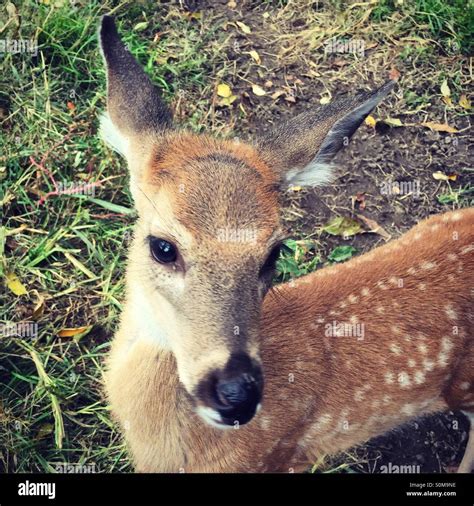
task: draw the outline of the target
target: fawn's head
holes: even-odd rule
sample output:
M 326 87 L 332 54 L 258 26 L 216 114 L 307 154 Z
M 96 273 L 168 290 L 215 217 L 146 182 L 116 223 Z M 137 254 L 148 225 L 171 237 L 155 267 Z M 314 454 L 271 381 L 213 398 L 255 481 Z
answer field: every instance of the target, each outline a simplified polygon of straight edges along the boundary
M 128 160 L 131 190 L 139 215 L 130 254 L 128 285 L 130 300 L 138 305 L 133 310 L 142 317 L 141 331 L 174 354 L 180 380 L 196 404 L 197 412 L 210 424 L 220 427 L 249 422 L 254 415 L 262 398 L 263 378 L 259 353 L 259 316 L 262 300 L 270 287 L 276 261 L 285 236 L 280 224 L 280 196 L 289 184 L 313 186 L 327 182 L 331 175 L 329 161 L 347 141 L 370 112 L 389 91 L 391 82 L 374 92 L 343 100 L 299 115 L 251 145 L 235 141 L 219 140 L 177 131 L 173 125 L 171 114 L 148 77 L 120 40 L 112 18 L 105 16 L 102 21 L 100 37 L 108 75 L 108 114 L 102 122 L 103 137 Z

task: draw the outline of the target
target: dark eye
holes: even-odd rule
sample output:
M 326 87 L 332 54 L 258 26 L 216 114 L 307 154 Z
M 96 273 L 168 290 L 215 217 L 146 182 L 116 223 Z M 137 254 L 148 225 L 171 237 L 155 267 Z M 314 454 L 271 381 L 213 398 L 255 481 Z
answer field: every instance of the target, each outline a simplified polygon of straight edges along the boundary
M 260 277 L 271 272 L 275 269 L 275 265 L 280 255 L 281 251 L 282 251 L 287 247 L 283 244 L 279 244 L 273 248 L 262 266 L 260 270 Z
M 161 263 L 171 263 L 176 261 L 177 257 L 177 250 L 175 246 L 166 240 L 154 237 L 149 237 L 150 250 L 152 255 L 155 260 Z

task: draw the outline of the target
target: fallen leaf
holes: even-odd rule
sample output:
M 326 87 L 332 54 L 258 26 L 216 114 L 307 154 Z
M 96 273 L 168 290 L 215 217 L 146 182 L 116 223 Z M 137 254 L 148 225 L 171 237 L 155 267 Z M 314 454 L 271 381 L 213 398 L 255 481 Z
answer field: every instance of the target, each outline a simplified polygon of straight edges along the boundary
M 465 109 L 468 110 L 471 108 L 471 104 L 469 100 L 465 94 L 462 94 L 460 97 L 459 101 L 459 105 Z
M 11 272 L 6 274 L 6 280 L 8 288 L 16 295 L 18 296 L 25 295 L 28 293 L 25 287 L 14 273 Z
M 331 97 L 329 96 L 323 96 L 320 100 L 320 104 L 324 105 L 330 103 L 331 99 Z
M 373 116 L 370 115 L 366 117 L 365 122 L 370 128 L 375 128 L 377 121 Z
M 83 333 L 88 330 L 89 330 L 93 327 L 90 326 L 82 326 L 84 327 L 70 328 L 66 328 L 62 329 L 58 332 L 58 336 L 61 337 L 72 337 Z
M 292 103 L 296 103 L 296 100 L 294 96 L 292 95 L 286 95 L 285 98 L 285 100 Z
M 261 87 L 259 85 L 253 84 L 252 86 L 252 90 L 254 94 L 258 96 L 262 96 L 266 95 L 266 91 Z
M 237 6 L 236 2 L 234 0 L 230 0 L 227 5 L 227 7 L 231 9 L 235 9 Z
M 445 123 L 442 124 L 434 122 L 425 122 L 420 124 L 423 126 L 429 128 L 432 130 L 437 131 L 451 133 L 458 133 L 459 131 L 453 127 L 452 127 Z
M 291 186 L 290 185 L 289 190 L 294 192 L 298 192 L 302 190 L 302 187 L 300 186 Z
M 400 119 L 396 118 L 390 118 L 390 117 L 383 120 L 384 123 L 390 125 L 388 126 L 396 127 L 400 127 L 404 126 Z
M 346 260 L 350 259 L 357 250 L 355 247 L 347 245 L 343 246 L 338 246 L 332 250 L 328 257 L 331 262 L 342 262 Z
M 392 80 L 398 81 L 398 78 L 399 80 L 401 74 L 400 73 L 395 67 L 392 67 L 389 73 L 389 78 Z
M 219 105 L 223 106 L 227 106 L 227 107 L 231 106 L 234 101 L 238 98 L 236 95 L 231 95 L 230 97 L 226 97 L 222 98 L 219 102 Z
M 36 293 L 38 299 L 36 303 L 33 311 L 32 318 L 33 320 L 37 320 L 40 316 L 41 317 L 44 311 L 45 305 L 45 301 L 43 297 L 43 296 L 38 293 Z
M 265 87 L 268 88 L 272 87 L 273 85 L 273 81 L 269 80 L 267 80 L 264 84 Z
M 450 89 L 446 80 L 445 79 L 441 85 L 440 90 L 443 97 L 450 97 L 451 93 Z
M 232 91 L 229 85 L 222 83 L 217 86 L 217 95 L 223 98 L 228 98 L 232 95 Z
M 253 50 L 252 49 L 249 53 L 249 54 L 256 63 L 260 65 L 261 63 L 261 59 L 257 51 Z
M 356 234 L 362 232 L 362 227 L 360 223 L 354 219 L 340 216 L 333 219 L 326 225 L 321 229 L 331 235 L 335 235 L 339 236 L 348 237 Z
M 391 235 L 376 222 L 376 221 L 366 217 L 360 214 L 357 214 L 357 217 L 365 224 L 368 229 L 368 232 L 377 234 L 384 238 L 387 241 L 391 239 Z
M 236 23 L 240 29 L 241 29 L 244 34 L 250 34 L 251 32 L 251 30 L 249 26 L 242 22 L 238 21 L 236 21 Z
M 70 111 L 74 111 L 76 108 L 75 104 L 72 102 L 68 101 L 67 103 L 67 107 Z
M 451 98 L 449 97 L 443 97 L 442 99 L 444 103 L 450 107 L 453 107 L 453 103 Z
M 281 90 L 276 90 L 271 96 L 272 99 L 275 100 L 279 98 L 281 96 L 285 94 L 285 91 Z
M 457 174 L 447 175 L 440 171 L 437 171 L 432 174 L 432 176 L 435 180 L 450 181 L 448 180 L 455 181 L 456 181 L 457 177 Z

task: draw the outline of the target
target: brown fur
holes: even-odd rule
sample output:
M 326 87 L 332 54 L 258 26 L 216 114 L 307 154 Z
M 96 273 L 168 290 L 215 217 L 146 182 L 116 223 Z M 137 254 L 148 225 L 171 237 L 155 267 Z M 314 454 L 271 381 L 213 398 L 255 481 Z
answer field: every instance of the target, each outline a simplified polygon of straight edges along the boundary
M 399 239 L 342 265 L 326 268 L 281 287 L 266 297 L 263 308 L 260 343 L 266 384 L 262 411 L 249 423 L 236 430 L 222 431 L 207 426 L 193 411 L 193 406 L 179 381 L 173 354 L 148 343 L 137 341 L 124 353 L 123 349 L 130 334 L 126 311 L 120 330 L 113 343 L 106 384 L 114 412 L 122 425 L 138 471 L 194 472 L 203 471 L 287 471 L 291 468 L 300 469 L 322 454 L 338 452 L 386 431 L 413 417 L 447 408 L 474 411 L 474 349 L 472 329 L 472 301 L 469 287 L 473 286 L 474 257 L 472 253 L 474 210 L 470 209 L 429 218 Z M 353 315 L 366 326 L 364 340 L 355 337 L 327 337 L 325 325 L 333 321 L 348 322 Z M 399 380 L 405 371 L 409 377 L 409 385 L 403 388 Z M 397 355 L 390 347 L 395 344 L 401 348 Z M 386 377 L 392 371 L 393 383 L 388 384 Z M 416 373 L 424 370 L 424 378 Z

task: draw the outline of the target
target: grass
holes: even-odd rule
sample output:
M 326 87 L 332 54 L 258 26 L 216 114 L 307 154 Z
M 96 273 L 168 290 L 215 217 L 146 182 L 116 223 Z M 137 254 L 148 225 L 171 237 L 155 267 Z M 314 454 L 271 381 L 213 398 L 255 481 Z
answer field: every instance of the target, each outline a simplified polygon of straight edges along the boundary
M 73 6 L 62 0 L 23 1 L 8 9 L 1 5 L 0 38 L 38 40 L 38 54 L 0 54 L 0 194 L 3 216 L 0 229 L 1 323 L 37 322 L 37 331 L 33 336 L 0 334 L 0 471 L 52 471 L 58 462 L 93 464 L 97 470 L 108 472 L 130 471 L 130 464 L 120 436 L 114 428 L 102 391 L 103 361 L 120 314 L 126 250 L 134 217 L 124 163 L 101 142 L 97 135 L 99 113 L 105 108 L 105 76 L 95 36 L 100 15 L 113 12 L 128 45 L 160 87 L 178 122 L 195 131 L 224 135 L 253 135 L 262 123 L 294 111 L 292 97 L 318 100 L 331 89 L 349 87 L 354 75 L 377 76 L 382 68 L 388 69 L 396 51 L 402 52 L 397 64 L 406 63 L 406 81 L 431 72 L 433 77 L 421 98 L 416 93 L 398 107 L 428 109 L 445 74 L 457 77 L 450 84 L 459 96 L 466 87 L 467 73 L 463 52 L 469 51 L 468 14 L 457 7 L 443 7 L 444 2 L 416 2 L 416 6 L 397 7 L 395 2 L 362 2 L 358 8 L 338 0 L 318 8 L 301 1 L 264 2 L 244 8 L 244 16 L 224 7 L 189 13 L 173 3 L 160 5 L 155 2 L 76 1 Z M 298 194 L 286 210 L 287 223 L 302 240 L 288 243 L 290 251 L 279 260 L 279 282 L 311 271 L 328 262 L 350 257 L 353 252 L 341 238 L 326 251 L 319 233 L 303 231 Z M 366 61 L 347 55 L 349 64 L 335 70 L 322 50 L 328 38 L 352 35 L 379 45 Z M 438 198 L 445 206 L 464 205 L 470 191 L 455 183 L 446 194 L 441 187 Z M 460 44 L 451 61 L 440 64 L 433 55 L 441 55 L 437 35 Z M 238 99 L 230 106 L 221 105 L 215 91 L 220 82 L 229 83 Z M 57 192 L 55 184 L 88 190 L 78 196 Z M 418 68 L 415 63 L 417 47 L 423 48 L 426 67 Z M 269 90 L 264 98 L 252 95 L 252 83 Z M 234 22 L 241 19 L 252 29 L 246 36 Z M 248 53 L 257 49 L 264 63 L 258 65 Z M 293 28 L 300 17 L 308 20 L 304 28 Z M 453 117 L 465 117 L 466 111 L 454 108 Z M 279 89 L 283 94 L 276 100 L 269 96 Z M 327 65 L 324 77 L 319 74 L 320 65 Z

